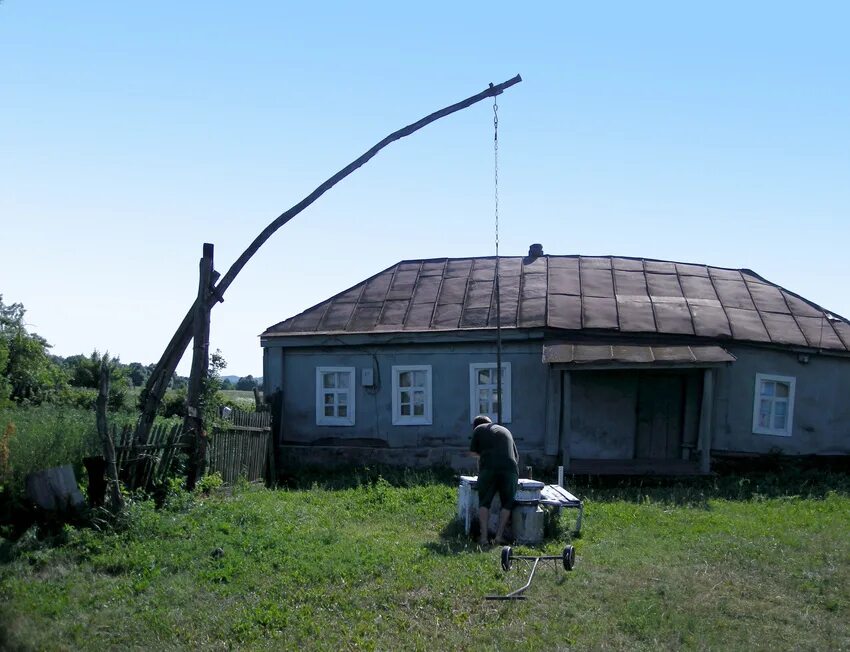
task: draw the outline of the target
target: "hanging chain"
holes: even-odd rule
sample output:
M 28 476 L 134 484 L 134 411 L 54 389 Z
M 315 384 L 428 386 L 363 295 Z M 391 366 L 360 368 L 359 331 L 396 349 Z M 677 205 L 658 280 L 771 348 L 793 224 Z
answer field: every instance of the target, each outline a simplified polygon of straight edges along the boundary
M 495 265 L 494 288 L 496 308 L 496 333 L 497 337 L 496 350 L 496 393 L 497 401 L 496 410 L 497 422 L 501 423 L 503 418 L 502 383 L 502 358 L 500 285 L 499 278 L 500 274 L 499 261 L 499 214 L 498 161 L 498 102 L 494 95 L 493 113 L 494 135 L 494 182 L 495 224 L 495 248 L 496 258 Z
M 495 247 L 497 259 L 499 255 L 499 194 L 498 179 L 499 175 L 498 158 L 498 104 L 495 95 L 494 100 L 493 111 L 494 115 L 493 119 L 494 129 L 494 189 L 495 211 Z

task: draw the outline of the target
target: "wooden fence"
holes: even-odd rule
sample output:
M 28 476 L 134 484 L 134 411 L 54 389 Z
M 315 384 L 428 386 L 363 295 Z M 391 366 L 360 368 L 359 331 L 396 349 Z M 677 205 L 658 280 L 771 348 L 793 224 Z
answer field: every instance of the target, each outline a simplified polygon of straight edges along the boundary
M 246 412 L 235 410 L 228 417 L 214 423 L 207 447 L 207 473 L 219 472 L 226 484 L 232 484 L 242 476 L 250 482 L 261 481 L 274 476 L 273 445 L 271 433 L 271 416 L 269 412 Z M 186 468 L 187 457 L 193 445 L 183 437 L 183 425 L 157 425 L 153 427 L 146 443 L 142 445 L 134 439 L 134 426 L 112 427 L 112 437 L 115 444 L 116 463 L 120 479 L 129 490 L 139 489 L 148 490 L 163 483 L 167 478 L 182 475 Z
M 116 461 L 119 477 L 129 490 L 138 489 L 146 490 L 163 483 L 167 478 L 180 474 L 184 467 L 186 455 L 190 447 L 189 442 L 184 442 L 182 437 L 183 429 L 181 424 L 176 425 L 158 425 L 153 427 L 145 444 L 141 444 L 134 439 L 135 428 L 127 425 L 120 430 L 113 425 L 112 434 L 115 445 Z
M 262 481 L 269 477 L 274 477 L 274 462 L 270 412 L 245 412 L 234 409 L 228 417 L 216 423 L 208 443 L 208 472 L 212 473 L 218 471 L 226 484 L 232 484 L 242 477 L 251 482 Z

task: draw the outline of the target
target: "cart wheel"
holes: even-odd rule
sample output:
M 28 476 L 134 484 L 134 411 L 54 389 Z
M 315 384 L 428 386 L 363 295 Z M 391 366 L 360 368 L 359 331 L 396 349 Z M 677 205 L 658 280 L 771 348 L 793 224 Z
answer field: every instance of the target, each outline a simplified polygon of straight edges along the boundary
M 572 570 L 575 564 L 575 550 L 573 546 L 567 545 L 563 551 L 563 563 L 565 570 L 569 571 Z
M 504 571 L 509 571 L 511 567 L 512 563 L 512 550 L 510 546 L 506 546 L 502 548 L 501 555 L 501 566 Z

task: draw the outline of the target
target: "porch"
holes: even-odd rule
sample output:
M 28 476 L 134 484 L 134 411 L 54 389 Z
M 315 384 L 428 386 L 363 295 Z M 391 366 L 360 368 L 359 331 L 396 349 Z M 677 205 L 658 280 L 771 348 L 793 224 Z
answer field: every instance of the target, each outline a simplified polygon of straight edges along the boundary
M 560 456 L 566 472 L 577 474 L 610 475 L 696 475 L 710 472 L 710 459 L 715 367 L 732 363 L 736 358 L 718 346 L 657 346 L 578 344 L 544 345 L 543 362 L 549 365 L 549 382 L 546 454 Z

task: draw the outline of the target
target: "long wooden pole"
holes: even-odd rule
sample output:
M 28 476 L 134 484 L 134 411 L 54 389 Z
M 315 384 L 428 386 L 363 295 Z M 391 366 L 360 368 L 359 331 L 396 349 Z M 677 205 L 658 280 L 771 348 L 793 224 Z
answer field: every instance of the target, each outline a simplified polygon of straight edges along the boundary
M 491 85 L 484 91 L 435 112 L 390 134 L 320 185 L 302 200 L 280 215 L 263 230 L 233 264 L 214 289 L 215 299 L 222 301 L 225 292 L 248 261 L 267 240 L 281 227 L 309 206 L 331 188 L 371 159 L 382 149 L 393 142 L 412 134 L 430 123 L 464 109 L 485 99 L 499 95 L 522 80 L 520 74 L 498 85 Z M 152 373 L 146 385 L 146 401 L 136 432 L 137 440 L 145 441 L 169 382 L 192 337 L 195 305 L 189 310 L 169 343 L 162 357 Z
M 199 264 L 199 279 L 198 296 L 195 303 L 195 313 L 193 321 L 193 356 L 187 398 L 186 416 L 184 422 L 184 430 L 192 439 L 187 478 L 187 489 L 192 490 L 203 473 L 206 448 L 206 435 L 203 412 L 205 407 L 202 400 L 203 386 L 207 378 L 209 366 L 209 341 L 211 304 L 208 299 L 214 266 L 214 246 L 206 242 L 203 246 L 203 254 Z

